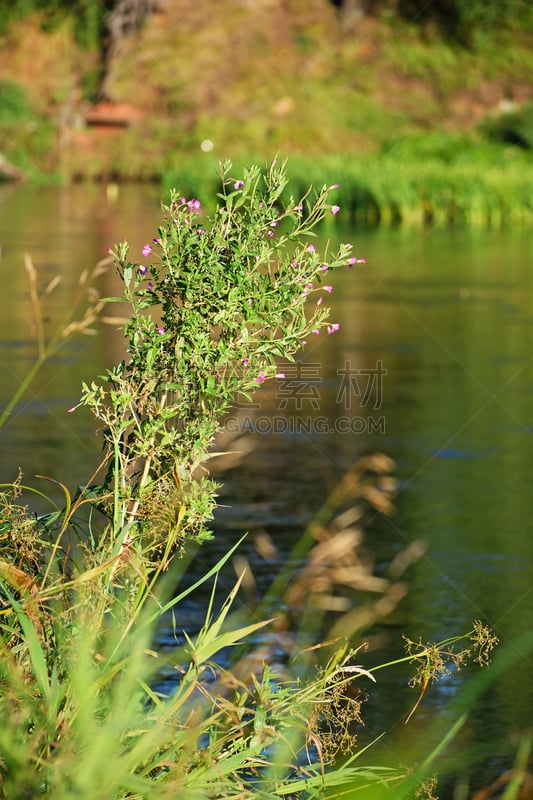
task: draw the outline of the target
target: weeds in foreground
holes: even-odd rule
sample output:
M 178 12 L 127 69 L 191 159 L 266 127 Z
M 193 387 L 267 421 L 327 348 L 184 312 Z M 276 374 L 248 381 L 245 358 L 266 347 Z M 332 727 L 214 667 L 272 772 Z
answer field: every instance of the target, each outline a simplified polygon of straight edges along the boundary
M 344 478 L 294 550 L 302 566 L 295 580 L 284 569 L 257 609 L 235 609 L 243 573 L 221 603 L 215 582 L 238 548 L 238 543 L 192 585 L 185 577 L 192 550 L 211 535 L 208 525 L 216 499 L 216 486 L 203 467 L 236 393 L 245 397 L 277 374 L 276 358 L 292 358 L 310 336 L 334 334 L 339 325 L 328 322 L 322 284 L 330 269 L 355 265 L 350 244 L 320 255 L 311 241 L 315 225 L 339 209 L 327 199 L 333 186 L 281 205 L 286 182 L 284 165 L 250 169 L 235 178 L 228 163 L 223 169 L 220 204 L 212 219 L 201 218 L 199 201 L 173 194 L 156 237 L 142 249 L 145 263 L 129 262 L 125 243 L 113 251 L 132 316 L 126 325 L 127 359 L 83 390 L 82 401 L 101 423 L 105 449 L 99 479 L 72 498 L 64 485 L 65 507 L 38 519 L 20 504 L 20 480 L 0 494 L 0 709 L 4 723 L 0 732 L 0 796 L 6 798 L 157 798 L 338 797 L 378 786 L 403 797 L 426 778 L 437 754 L 429 754 L 415 778 L 389 769 L 360 767 L 353 730 L 367 683 L 378 669 L 361 668 L 349 639 L 392 608 L 404 593 L 397 564 L 388 578 L 375 579 L 358 558 L 357 505 L 365 501 L 387 511 L 391 498 L 379 483 L 390 471 L 390 461 L 379 456 L 367 457 Z M 445 659 L 461 662 L 469 649 L 454 650 L 462 635 L 436 645 L 414 645 L 402 660 L 421 665 L 423 681 L 443 671 Z M 302 619 L 311 612 L 345 611 L 332 641 L 302 645 L 291 633 L 298 608 Z M 201 629 L 194 635 L 185 632 L 188 599 L 202 586 L 213 586 Z M 287 633 L 286 668 L 274 665 L 268 651 L 254 650 L 260 630 Z M 170 615 L 176 644 L 170 651 L 153 649 L 158 623 Z M 28 269 L 41 361 L 49 352 L 41 332 L 34 274 Z M 467 636 L 483 655 L 495 644 L 489 633 L 478 623 Z M 360 616 L 349 597 L 363 589 L 380 595 Z M 95 314 L 92 310 L 62 329 L 86 331 Z M 172 691 L 165 694 L 158 687 L 162 673 L 173 675 Z M 80 511 L 99 508 L 80 529 Z M 330 653 L 324 667 L 315 666 L 316 652 Z M 283 596 L 287 612 L 272 608 Z

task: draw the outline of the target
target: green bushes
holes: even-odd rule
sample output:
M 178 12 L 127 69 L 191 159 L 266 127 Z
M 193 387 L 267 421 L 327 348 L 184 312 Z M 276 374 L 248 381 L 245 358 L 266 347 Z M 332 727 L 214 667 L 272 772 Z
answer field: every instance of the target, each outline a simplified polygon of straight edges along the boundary
M 0 11 L 0 34 L 6 31 L 10 23 L 23 19 L 35 12 L 41 13 L 43 26 L 53 26 L 66 17 L 72 18 L 77 41 L 84 47 L 99 50 L 102 46 L 105 29 L 105 22 L 106 16 L 114 4 L 114 0 L 18 0 L 11 4 L 5 4 Z

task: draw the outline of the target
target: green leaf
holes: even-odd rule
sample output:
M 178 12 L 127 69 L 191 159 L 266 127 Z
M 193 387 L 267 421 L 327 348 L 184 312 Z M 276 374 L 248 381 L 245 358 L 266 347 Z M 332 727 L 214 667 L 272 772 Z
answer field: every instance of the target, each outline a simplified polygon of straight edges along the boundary
M 13 596 L 0 578 L 0 584 L 4 593 L 16 615 L 24 635 L 25 644 L 28 650 L 32 668 L 32 672 L 44 698 L 49 702 L 51 695 L 51 691 L 48 673 L 47 661 L 45 653 L 45 649 L 41 644 L 40 637 L 28 615 L 21 604 Z

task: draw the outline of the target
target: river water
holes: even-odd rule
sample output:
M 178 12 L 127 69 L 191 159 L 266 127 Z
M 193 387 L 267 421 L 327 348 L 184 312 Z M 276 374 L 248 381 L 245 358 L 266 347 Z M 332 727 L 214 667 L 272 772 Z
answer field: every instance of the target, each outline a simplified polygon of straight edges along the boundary
M 470 629 L 473 618 L 488 622 L 504 644 L 530 629 L 533 619 L 533 493 L 531 489 L 531 438 L 533 431 L 533 230 L 408 229 L 357 231 L 335 228 L 335 236 L 354 243 L 356 253 L 368 263 L 332 276 L 332 320 L 341 323 L 336 335 L 317 337 L 284 385 L 257 397 L 254 431 L 256 447 L 241 469 L 229 475 L 219 522 L 220 536 L 233 539 L 242 531 L 262 527 L 274 535 L 291 536 L 322 502 L 327 491 L 361 453 L 374 448 L 394 459 L 400 489 L 392 519 L 381 519 L 368 531 L 367 547 L 384 562 L 414 540 L 425 540 L 427 552 L 408 572 L 409 592 L 379 636 L 380 648 L 368 655 L 366 665 L 402 655 L 402 634 L 433 641 Z M 50 331 L 74 301 L 80 272 L 105 256 L 107 247 L 124 238 L 130 242 L 134 258 L 157 231 L 159 194 L 155 187 L 113 187 L 76 185 L 68 188 L 0 185 L 0 225 L 2 305 L 0 320 L 0 401 L 4 406 L 35 353 L 23 253 L 31 254 L 42 287 L 58 273 L 62 284 L 47 298 L 45 328 Z M 121 340 L 108 328 L 97 336 L 74 339 L 46 365 L 0 435 L 0 481 L 13 481 L 20 467 L 27 482 L 47 492 L 51 486 L 35 474 L 66 481 L 71 489 L 84 482 L 97 459 L 100 445 L 91 420 L 84 412 L 66 413 L 78 400 L 80 386 L 121 357 Z M 517 652 L 512 674 L 493 683 L 460 736 L 460 750 L 469 756 L 478 774 L 495 775 L 507 765 L 522 731 L 531 726 L 533 707 L 532 663 L 528 655 Z M 418 693 L 400 688 L 407 674 L 394 672 L 380 679 L 367 704 L 363 741 L 388 730 L 382 756 L 394 765 L 410 758 L 405 742 L 423 739 L 435 715 L 442 715 L 465 677 L 455 672 L 428 692 L 405 732 L 404 721 Z M 287 419 L 325 419 L 325 423 L 290 429 Z M 101 280 L 104 295 L 118 290 L 111 272 Z M 30 499 L 38 511 L 43 507 L 38 498 Z

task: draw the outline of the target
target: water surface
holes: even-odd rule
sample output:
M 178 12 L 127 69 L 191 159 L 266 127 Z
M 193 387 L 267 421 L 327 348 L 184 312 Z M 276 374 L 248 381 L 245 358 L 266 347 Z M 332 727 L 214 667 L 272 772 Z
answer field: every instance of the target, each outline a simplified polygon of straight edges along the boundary
M 395 460 L 400 487 L 395 517 L 376 521 L 368 532 L 367 545 L 376 556 L 378 569 L 411 541 L 422 539 L 427 543 L 427 554 L 409 570 L 409 592 L 391 622 L 380 629 L 382 648 L 367 655 L 368 663 L 402 654 L 402 632 L 413 639 L 434 640 L 470 629 L 473 618 L 489 622 L 504 644 L 530 628 L 533 617 L 533 560 L 531 468 L 531 437 L 533 430 L 533 232 L 524 230 L 490 231 L 396 229 L 371 232 L 340 230 L 335 234 L 354 242 L 356 254 L 367 258 L 367 264 L 332 276 L 332 320 L 340 323 L 340 332 L 311 341 L 291 381 L 258 393 L 253 414 L 255 447 L 240 469 L 228 473 L 216 526 L 219 536 L 213 547 L 223 549 L 243 531 L 265 528 L 284 551 L 341 475 L 364 450 L 379 449 Z M 0 187 L 0 228 L 2 295 L 0 326 L 0 401 L 4 404 L 32 360 L 34 347 L 23 254 L 30 253 L 44 285 L 58 272 L 63 278 L 60 290 L 48 300 L 46 326 L 51 329 L 73 301 L 80 272 L 106 255 L 106 247 L 127 238 L 137 259 L 143 244 L 154 236 L 158 220 L 158 191 L 152 187 L 122 187 L 116 197 L 102 186 L 77 186 L 65 188 Z M 78 398 L 81 380 L 89 381 L 121 355 L 121 339 L 108 329 L 96 337 L 74 340 L 47 364 L 0 436 L 0 481 L 12 481 L 21 467 L 26 482 L 48 489 L 36 474 L 67 481 L 71 489 L 84 482 L 98 457 L 100 441 L 90 418 L 83 411 L 67 414 Z M 532 661 L 518 653 L 512 677 L 496 682 L 461 735 L 459 747 L 496 774 L 533 715 Z M 442 715 L 464 676 L 457 672 L 429 692 L 406 731 L 403 723 L 417 695 L 399 690 L 407 675 L 400 670 L 381 677 L 369 700 L 363 739 L 391 729 L 383 757 L 402 761 L 406 742 L 423 738 L 435 713 Z M 365 386 L 379 364 L 382 394 L 363 398 Z M 327 422 L 304 432 L 290 427 L 289 420 L 321 417 Z M 269 584 L 268 567 L 256 561 L 258 583 Z M 104 295 L 117 291 L 112 272 L 102 282 Z M 286 420 L 271 434 L 274 420 Z M 344 420 L 343 433 L 336 430 L 338 419 Z

